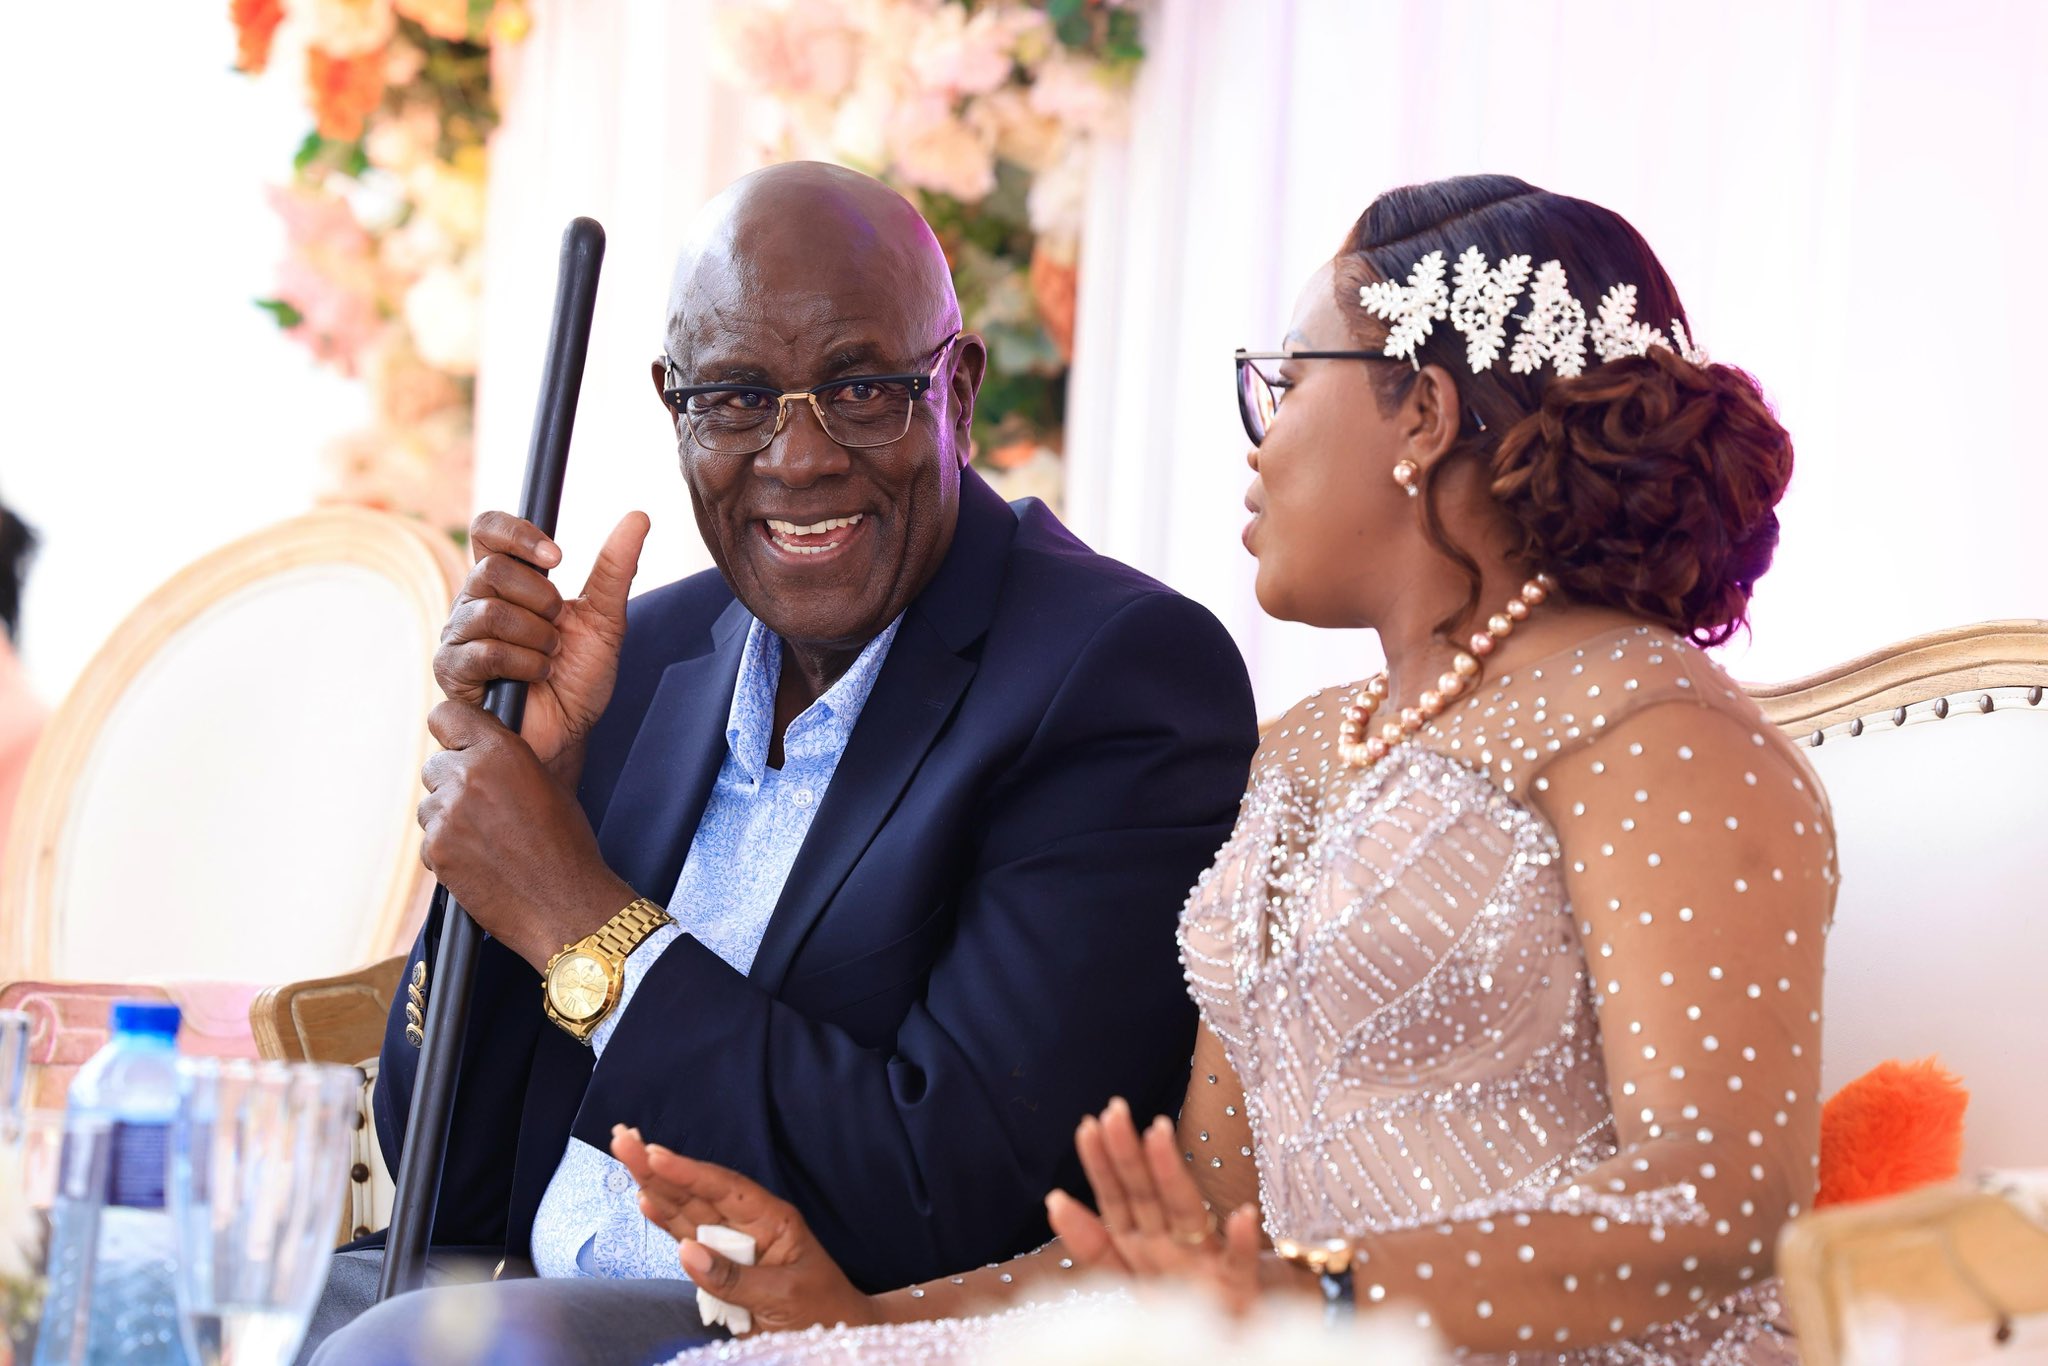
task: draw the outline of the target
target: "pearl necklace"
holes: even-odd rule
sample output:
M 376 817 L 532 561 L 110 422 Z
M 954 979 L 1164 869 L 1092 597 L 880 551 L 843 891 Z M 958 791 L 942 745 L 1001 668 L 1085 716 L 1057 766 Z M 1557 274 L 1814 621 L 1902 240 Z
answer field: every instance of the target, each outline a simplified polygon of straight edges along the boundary
M 1535 606 L 1544 602 L 1557 585 L 1547 574 L 1539 574 L 1525 582 L 1501 612 L 1489 617 L 1485 630 L 1471 635 L 1467 650 L 1456 653 L 1450 670 L 1441 674 L 1434 689 L 1422 691 L 1415 706 L 1402 708 L 1398 718 L 1383 722 L 1378 735 L 1365 737 L 1369 722 L 1388 694 L 1390 676 L 1384 670 L 1366 683 L 1341 712 L 1338 746 L 1341 761 L 1366 768 L 1385 756 L 1393 746 L 1418 731 L 1474 686 L 1481 670 L 1480 660 L 1491 654 Z

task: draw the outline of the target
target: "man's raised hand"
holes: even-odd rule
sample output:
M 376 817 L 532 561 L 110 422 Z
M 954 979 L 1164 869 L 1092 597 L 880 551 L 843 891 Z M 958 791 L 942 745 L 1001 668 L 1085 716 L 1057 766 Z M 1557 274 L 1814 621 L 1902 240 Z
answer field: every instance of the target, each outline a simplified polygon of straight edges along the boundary
M 566 600 L 541 571 L 561 564 L 561 550 L 531 523 L 503 512 L 481 512 L 470 525 L 471 546 L 476 562 L 452 610 L 434 659 L 435 676 L 448 699 L 480 706 L 488 682 L 503 678 L 529 684 L 520 735 L 560 782 L 574 784 L 584 740 L 610 700 L 626 624 L 626 603 L 650 524 L 644 512 L 627 513 L 608 536 L 578 597 Z

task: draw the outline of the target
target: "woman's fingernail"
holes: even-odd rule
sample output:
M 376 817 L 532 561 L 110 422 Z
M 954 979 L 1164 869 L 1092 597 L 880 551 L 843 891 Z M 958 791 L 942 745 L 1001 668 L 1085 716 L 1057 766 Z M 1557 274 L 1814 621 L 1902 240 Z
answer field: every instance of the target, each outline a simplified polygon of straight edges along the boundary
M 544 540 L 537 545 L 535 552 L 536 560 L 543 565 L 551 566 L 561 562 L 561 551 L 552 541 Z
M 693 1277 L 702 1276 L 709 1273 L 713 1265 L 712 1254 L 703 1245 L 691 1240 L 685 1240 L 680 1244 L 679 1255 L 681 1264 Z
M 1123 1097 L 1118 1096 L 1112 1098 L 1106 1113 L 1119 1113 L 1127 1116 L 1129 1112 L 1129 1105 Z
M 629 1131 L 625 1125 L 621 1123 L 615 1123 L 612 1127 L 610 1132 L 615 1139 Z

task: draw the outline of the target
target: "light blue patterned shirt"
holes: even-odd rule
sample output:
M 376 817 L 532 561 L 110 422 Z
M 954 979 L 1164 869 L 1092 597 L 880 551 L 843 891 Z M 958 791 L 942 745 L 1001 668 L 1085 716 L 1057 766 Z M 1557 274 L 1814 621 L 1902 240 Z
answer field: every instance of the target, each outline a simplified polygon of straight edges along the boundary
M 784 735 L 782 768 L 767 766 L 781 662 L 781 641 L 758 620 L 750 621 L 726 728 L 727 751 L 667 909 L 678 923 L 655 932 L 628 957 L 619 1005 L 592 1035 L 591 1046 L 600 1056 L 653 962 L 679 934 L 690 933 L 741 974 L 749 970 L 791 869 L 901 622 L 900 616 L 869 644 L 841 678 L 790 724 Z M 677 1240 L 641 1215 L 631 1174 L 610 1155 L 572 1137 L 538 1208 L 531 1239 L 534 1266 L 542 1277 L 685 1278 L 677 1257 Z

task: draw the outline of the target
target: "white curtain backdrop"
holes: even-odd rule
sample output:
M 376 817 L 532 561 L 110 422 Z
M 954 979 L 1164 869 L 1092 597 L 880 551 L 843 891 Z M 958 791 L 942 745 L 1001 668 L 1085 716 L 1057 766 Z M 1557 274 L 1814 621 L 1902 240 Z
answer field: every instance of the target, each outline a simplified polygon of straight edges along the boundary
M 2037 265 L 2048 202 L 2048 7 L 2024 0 L 1937 7 L 1903 0 L 1645 5 L 1632 0 L 1536 0 L 1515 4 L 1359 3 L 1355 0 L 1164 0 L 1149 7 L 1131 138 L 1098 165 L 1090 207 L 1069 433 L 1069 519 L 1084 538 L 1206 602 L 1237 635 L 1268 714 L 1309 690 L 1377 667 L 1376 642 L 1265 620 L 1251 593 L 1253 564 L 1236 543 L 1248 473 L 1230 378 L 1233 348 L 1277 346 L 1299 287 L 1380 189 L 1463 172 L 1504 172 L 1614 208 L 1641 228 L 1675 278 L 1708 351 L 1759 376 L 1795 439 L 1798 455 L 1779 555 L 1754 604 L 1754 637 L 1729 646 L 1729 667 L 1756 681 L 1796 676 L 1924 629 L 1999 616 L 2048 616 L 2039 538 L 2048 481 L 2036 402 L 2048 364 L 2048 274 Z
M 648 364 L 660 351 L 671 266 L 686 223 L 705 200 L 748 167 L 735 99 L 711 81 L 703 55 L 714 5 L 708 0 L 535 0 L 532 36 L 505 56 L 498 73 L 504 119 L 492 150 L 478 419 L 477 507 L 516 509 L 552 307 L 561 234 L 572 217 L 593 216 L 607 229 L 607 247 L 558 532 L 566 560 L 554 576 L 567 592 L 576 592 L 603 537 L 625 511 L 649 512 L 654 525 L 637 584 L 644 589 L 708 566 L 677 468 L 669 422 L 648 378 Z
M 265 200 L 265 186 L 285 179 L 307 122 L 295 80 L 248 80 L 228 72 L 235 48 L 226 6 L 128 3 L 95 12 L 90 25 L 72 5 L 10 6 L 0 54 L 0 152 L 8 193 L 0 219 L 0 307 L 0 495 L 41 532 L 43 548 L 29 576 L 19 646 L 34 689 L 53 705 L 120 620 L 179 567 L 219 545 L 311 508 L 321 482 L 321 447 L 368 414 L 362 388 L 320 368 L 251 301 L 272 294 L 285 233 Z

